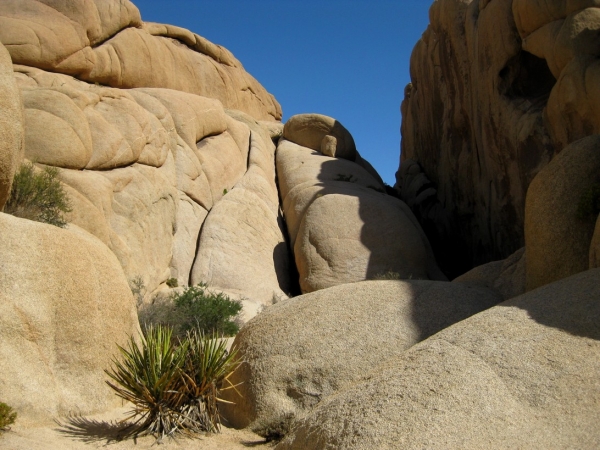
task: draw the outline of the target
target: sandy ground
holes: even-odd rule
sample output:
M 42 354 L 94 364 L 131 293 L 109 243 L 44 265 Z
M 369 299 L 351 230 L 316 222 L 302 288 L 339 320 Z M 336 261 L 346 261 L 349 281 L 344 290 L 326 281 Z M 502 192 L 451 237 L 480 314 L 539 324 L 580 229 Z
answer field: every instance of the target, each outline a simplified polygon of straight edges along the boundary
M 238 450 L 252 448 L 267 450 L 272 448 L 271 444 L 265 443 L 264 439 L 248 430 L 238 430 L 222 427 L 221 433 L 201 435 L 193 439 L 182 437 L 175 439 L 165 439 L 160 445 L 156 445 L 156 440 L 152 437 L 146 437 L 121 441 L 117 440 L 119 428 L 117 421 L 123 418 L 128 409 L 122 408 L 101 415 L 73 418 L 69 420 L 63 419 L 60 425 L 36 428 L 29 428 L 19 427 L 18 420 L 11 430 L 0 435 L 0 449 L 7 450 L 79 450 L 105 448 L 112 450 L 132 449 L 139 450 L 154 448 L 169 450 L 181 449 L 190 450 Z

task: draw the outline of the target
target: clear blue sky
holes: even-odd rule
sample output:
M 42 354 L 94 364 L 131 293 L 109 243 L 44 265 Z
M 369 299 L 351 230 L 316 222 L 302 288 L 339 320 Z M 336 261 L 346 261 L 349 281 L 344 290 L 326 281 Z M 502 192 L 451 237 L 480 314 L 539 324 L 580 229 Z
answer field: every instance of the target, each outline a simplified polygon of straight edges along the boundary
M 405 85 L 409 82 L 409 63 L 411 51 L 428 24 L 428 10 L 432 0 L 210 0 L 133 0 L 145 21 L 168 23 L 186 28 L 232 51 L 245 67 L 282 105 L 285 120 L 294 114 L 314 112 L 335 117 L 351 132 L 361 155 L 372 163 L 385 181 L 393 186 L 400 156 L 400 105 Z

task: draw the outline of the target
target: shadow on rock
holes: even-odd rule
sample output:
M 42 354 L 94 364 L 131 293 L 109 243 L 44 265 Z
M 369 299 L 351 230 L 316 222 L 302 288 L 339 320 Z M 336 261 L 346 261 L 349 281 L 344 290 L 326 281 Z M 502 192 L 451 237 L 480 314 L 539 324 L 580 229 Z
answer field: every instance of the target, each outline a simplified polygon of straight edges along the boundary
M 540 324 L 562 330 L 572 335 L 590 338 L 596 340 L 600 340 L 600 285 L 600 269 L 592 269 L 553 283 L 544 286 L 502 303 L 498 306 L 515 307 L 526 310 L 531 318 Z

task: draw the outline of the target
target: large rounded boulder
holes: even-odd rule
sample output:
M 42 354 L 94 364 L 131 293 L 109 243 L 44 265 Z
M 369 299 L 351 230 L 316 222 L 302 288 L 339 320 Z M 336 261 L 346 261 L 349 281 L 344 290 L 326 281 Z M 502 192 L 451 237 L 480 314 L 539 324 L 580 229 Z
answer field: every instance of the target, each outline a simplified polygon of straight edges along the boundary
M 600 447 L 600 432 L 596 422 L 600 411 L 600 385 L 598 381 L 600 370 L 600 289 L 600 269 L 594 269 L 530 292 L 462 321 L 418 344 L 397 357 L 389 347 L 379 368 L 375 368 L 359 382 L 325 399 L 298 421 L 290 434 L 277 446 L 277 450 L 357 449 L 488 448 L 516 448 L 591 449 Z
M 374 368 L 401 354 L 412 345 L 453 324 L 498 303 L 502 298 L 492 290 L 445 282 L 423 281 L 368 281 L 338 286 L 282 301 L 270 307 L 243 327 L 233 345 L 238 348 L 243 363 L 230 380 L 239 385 L 240 397 L 232 390 L 226 392 L 226 399 L 232 401 L 234 405 L 221 404 L 225 418 L 231 425 L 242 428 L 249 425 L 266 434 L 310 410 L 320 401 L 351 383 L 359 381 Z
M 300 114 L 291 117 L 286 123 L 283 130 L 283 137 L 288 140 L 304 147 L 319 151 L 326 156 L 341 158 L 354 161 L 357 155 L 355 143 L 352 136 L 346 128 L 338 121 L 331 117 L 319 114 Z
M 139 328 L 135 304 L 126 279 L 117 259 L 105 245 L 86 232 L 73 226 L 69 231 L 0 213 L 0 365 L 2 372 L 0 383 L 0 398 L 18 412 L 20 424 L 52 422 L 56 418 L 75 412 L 85 414 L 107 410 L 122 404 L 105 383 L 104 369 L 109 368 L 112 358 L 118 354 L 117 344 L 124 345 L 130 335 L 138 335 Z
M 536 177 L 531 184 L 527 194 L 525 214 L 526 270 L 526 285 L 529 290 L 589 269 L 590 261 L 590 249 L 598 215 L 596 203 L 600 189 L 600 136 L 591 136 L 571 144 L 553 159 Z

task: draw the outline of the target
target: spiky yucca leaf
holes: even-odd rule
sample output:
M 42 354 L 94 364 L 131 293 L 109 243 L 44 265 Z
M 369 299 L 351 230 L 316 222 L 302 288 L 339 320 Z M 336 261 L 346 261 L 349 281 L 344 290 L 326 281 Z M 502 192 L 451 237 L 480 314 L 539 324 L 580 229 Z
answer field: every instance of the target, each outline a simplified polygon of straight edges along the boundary
M 180 412 L 186 400 L 185 393 L 181 390 L 182 382 L 181 370 L 185 362 L 188 346 L 186 342 L 176 347 L 172 341 L 172 332 L 170 328 L 158 326 L 148 327 L 140 345 L 131 336 L 126 348 L 119 346 L 121 361 L 114 359 L 112 369 L 105 371 L 114 382 L 107 381 L 108 385 L 122 398 L 132 403 L 134 407 L 127 419 L 136 419 L 126 436 L 152 434 L 160 438 L 172 434 L 181 428 L 181 417 Z
M 225 339 L 214 334 L 209 336 L 197 331 L 187 332 L 186 341 L 190 344 L 184 368 L 184 375 L 185 389 L 188 399 L 185 410 L 186 427 L 200 431 L 218 432 L 220 428 L 220 416 L 218 411 L 217 402 L 222 401 L 219 397 L 221 390 L 235 388 L 229 381 L 228 377 L 236 370 L 239 364 L 236 351 L 228 352 L 226 347 L 227 343 Z M 223 388 L 224 383 L 228 385 Z

